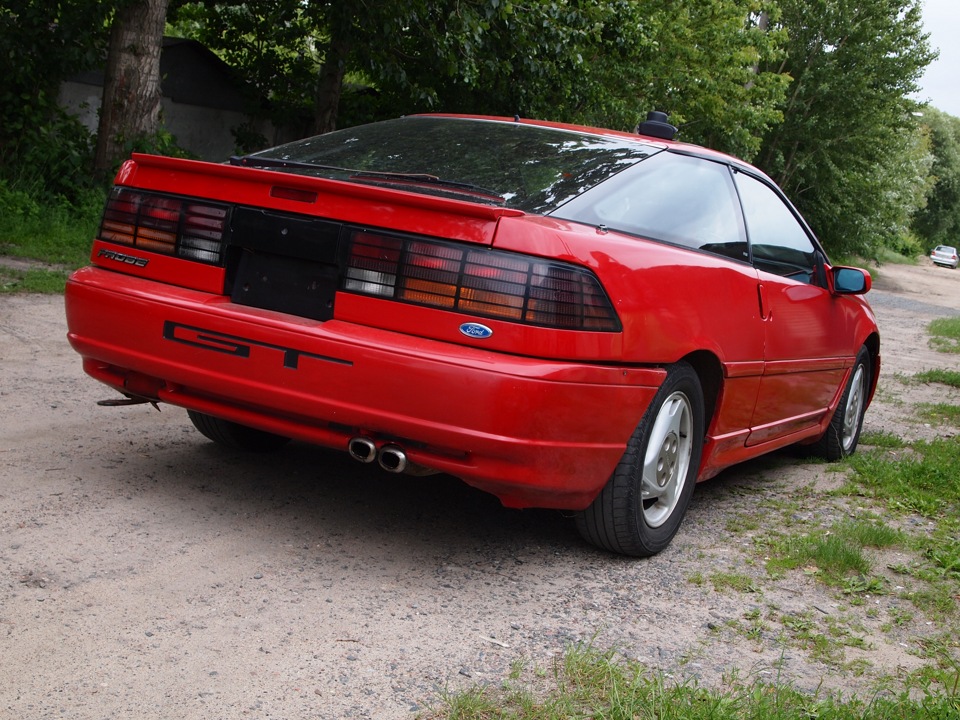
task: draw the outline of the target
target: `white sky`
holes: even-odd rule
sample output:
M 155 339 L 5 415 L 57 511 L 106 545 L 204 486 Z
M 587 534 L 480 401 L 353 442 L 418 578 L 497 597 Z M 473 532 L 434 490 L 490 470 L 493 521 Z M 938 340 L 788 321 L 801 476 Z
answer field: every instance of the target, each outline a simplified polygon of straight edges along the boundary
M 922 5 L 924 29 L 930 36 L 929 41 L 932 48 L 940 50 L 939 58 L 929 66 L 920 81 L 921 91 L 918 99 L 929 101 L 931 105 L 954 116 L 960 117 L 960 0 L 923 0 Z

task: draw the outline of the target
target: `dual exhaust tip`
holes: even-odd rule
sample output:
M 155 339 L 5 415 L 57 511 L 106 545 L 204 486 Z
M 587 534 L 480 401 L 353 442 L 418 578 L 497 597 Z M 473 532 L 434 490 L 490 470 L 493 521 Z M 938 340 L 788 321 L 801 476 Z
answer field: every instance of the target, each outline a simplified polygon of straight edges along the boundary
M 377 461 L 381 468 L 391 473 L 402 473 L 407 469 L 408 461 L 405 452 L 399 446 L 392 444 L 386 444 L 378 449 L 376 445 L 370 438 L 357 437 L 350 440 L 348 444 L 348 451 L 351 457 L 363 463 L 370 463 Z

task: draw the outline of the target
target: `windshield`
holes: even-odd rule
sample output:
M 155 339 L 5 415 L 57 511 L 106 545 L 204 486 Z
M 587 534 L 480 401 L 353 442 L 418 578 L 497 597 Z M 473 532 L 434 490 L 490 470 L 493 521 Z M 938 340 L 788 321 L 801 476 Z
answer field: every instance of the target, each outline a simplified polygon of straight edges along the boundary
M 656 147 L 628 140 L 502 121 L 433 117 L 408 117 L 345 129 L 290 143 L 233 160 L 239 164 L 272 168 L 290 172 L 503 205 L 528 212 L 546 214 L 628 167 L 659 151 Z

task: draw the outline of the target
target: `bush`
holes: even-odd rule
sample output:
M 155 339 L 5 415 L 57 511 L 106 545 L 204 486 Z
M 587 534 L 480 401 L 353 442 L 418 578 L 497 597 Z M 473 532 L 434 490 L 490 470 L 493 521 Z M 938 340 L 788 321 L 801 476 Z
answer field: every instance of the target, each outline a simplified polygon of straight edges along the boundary
M 915 258 L 926 253 L 925 252 L 924 244 L 919 237 L 912 232 L 907 232 L 900 235 L 898 239 L 892 242 L 888 247 L 899 255 L 909 258 Z

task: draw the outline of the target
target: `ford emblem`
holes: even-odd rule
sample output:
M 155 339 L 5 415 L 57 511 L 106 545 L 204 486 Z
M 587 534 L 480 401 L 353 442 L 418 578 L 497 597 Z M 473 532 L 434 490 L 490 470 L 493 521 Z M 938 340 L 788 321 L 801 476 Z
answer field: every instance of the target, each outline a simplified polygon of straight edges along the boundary
M 468 337 L 480 339 L 485 339 L 491 337 L 493 333 L 492 329 L 479 323 L 469 322 L 461 325 L 459 329 L 461 333 Z

